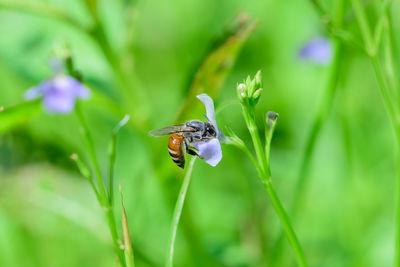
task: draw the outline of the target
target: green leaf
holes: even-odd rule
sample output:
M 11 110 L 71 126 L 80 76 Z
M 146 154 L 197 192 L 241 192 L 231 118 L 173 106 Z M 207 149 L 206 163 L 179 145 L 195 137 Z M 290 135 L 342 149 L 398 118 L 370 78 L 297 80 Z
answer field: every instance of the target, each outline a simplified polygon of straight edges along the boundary
M 9 108 L 0 107 L 0 134 L 4 133 L 11 130 L 16 127 L 27 122 L 30 118 L 37 114 L 41 110 L 40 101 L 38 100 L 33 101 L 25 102 Z
M 30 1 L 20 1 L 0 0 L 0 9 L 6 9 L 13 10 L 30 14 L 42 16 L 47 17 L 61 21 L 73 26 L 84 31 L 87 31 L 87 29 L 77 21 L 62 10 L 47 4 L 37 2 L 33 3 Z
M 231 70 L 242 47 L 256 27 L 259 22 L 251 22 L 249 14 L 240 13 L 229 26 L 221 37 L 216 40 L 212 46 L 211 51 L 206 55 L 194 76 L 191 82 L 188 93 L 175 121 L 178 122 L 186 119 L 190 115 L 187 111 L 196 106 L 200 106 L 200 102 L 196 100 L 196 95 L 203 93 L 207 94 L 213 98 L 217 96 L 222 86 Z
M 124 246 L 124 251 L 126 266 L 129 267 L 134 267 L 134 256 L 130 238 L 128 222 L 126 212 L 124 207 L 122 190 L 120 184 L 119 189 L 121 195 L 122 215 L 123 236 Z

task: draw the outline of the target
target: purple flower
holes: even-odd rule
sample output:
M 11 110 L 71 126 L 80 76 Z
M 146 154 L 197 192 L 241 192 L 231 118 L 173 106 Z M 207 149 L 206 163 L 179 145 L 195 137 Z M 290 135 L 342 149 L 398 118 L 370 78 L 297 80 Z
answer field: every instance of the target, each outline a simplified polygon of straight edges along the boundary
M 50 112 L 57 113 L 67 113 L 71 112 L 74 108 L 75 104 L 77 98 L 85 99 L 90 97 L 90 91 L 81 83 L 77 80 L 72 77 L 61 74 L 59 74 L 48 80 L 41 82 L 38 86 L 30 88 L 25 94 L 25 99 L 31 100 L 39 97 L 43 97 L 42 102 L 46 110 Z
M 205 106 L 206 110 L 206 116 L 209 122 L 213 125 L 215 129 L 217 134 L 217 138 L 211 139 L 208 141 L 202 141 L 195 143 L 195 147 L 198 151 L 198 156 L 202 159 L 208 164 L 214 167 L 219 163 L 222 158 L 222 154 L 221 143 L 225 143 L 230 142 L 228 138 L 224 136 L 220 129 L 218 128 L 215 117 L 215 112 L 213 100 L 208 95 L 203 93 L 203 94 L 197 96 L 198 100 L 202 101 Z
M 196 149 L 198 150 L 198 154 L 201 159 L 202 159 L 208 164 L 214 167 L 219 163 L 222 158 L 222 151 L 220 143 L 218 139 L 212 139 L 206 142 L 204 141 L 197 142 L 195 145 Z
M 308 42 L 299 52 L 299 56 L 301 59 L 309 61 L 320 64 L 325 64 L 329 63 L 330 60 L 332 55 L 331 47 L 330 43 L 328 39 L 324 37 L 317 37 Z

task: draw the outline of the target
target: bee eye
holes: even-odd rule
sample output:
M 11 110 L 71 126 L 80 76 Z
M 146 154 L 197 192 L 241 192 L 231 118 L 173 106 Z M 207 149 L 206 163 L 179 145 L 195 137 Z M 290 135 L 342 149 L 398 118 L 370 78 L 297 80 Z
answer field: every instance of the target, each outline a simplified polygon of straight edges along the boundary
M 207 129 L 208 133 L 212 136 L 215 136 L 216 133 L 214 129 L 212 128 L 214 127 L 208 127 Z

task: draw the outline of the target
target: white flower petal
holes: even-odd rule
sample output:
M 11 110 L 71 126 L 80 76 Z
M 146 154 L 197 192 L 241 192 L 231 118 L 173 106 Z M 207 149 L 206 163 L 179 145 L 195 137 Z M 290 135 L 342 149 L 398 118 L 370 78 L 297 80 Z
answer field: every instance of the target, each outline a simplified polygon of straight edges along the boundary
M 207 142 L 203 141 L 196 143 L 195 146 L 198 151 L 198 156 L 202 159 L 208 164 L 214 167 L 221 161 L 222 157 L 222 151 L 220 143 L 218 139 L 212 139 L 208 141 Z
M 211 97 L 204 93 L 197 96 L 197 98 L 201 101 L 202 101 L 206 109 L 206 116 L 209 121 L 215 128 L 217 132 L 217 136 L 218 140 L 222 143 L 230 143 L 231 141 L 225 136 L 224 135 L 217 125 L 216 119 L 215 116 L 215 110 L 213 101 Z
M 211 97 L 204 93 L 197 96 L 197 98 L 201 101 L 202 101 L 206 109 L 206 114 L 207 118 L 212 124 L 216 126 L 217 125 L 216 122 L 214 105 L 213 101 Z

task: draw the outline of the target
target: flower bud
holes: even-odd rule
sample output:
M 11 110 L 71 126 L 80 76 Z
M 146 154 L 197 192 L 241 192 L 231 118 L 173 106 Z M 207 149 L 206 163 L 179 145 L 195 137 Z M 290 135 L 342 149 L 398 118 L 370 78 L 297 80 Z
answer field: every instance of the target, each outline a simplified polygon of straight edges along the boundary
M 242 83 L 237 86 L 238 94 L 240 98 L 244 98 L 246 96 L 245 89 L 246 91 L 246 87 L 244 83 Z
M 253 100 L 255 104 L 257 103 L 261 95 L 263 88 L 260 88 L 254 92 L 253 96 Z
M 261 70 L 259 70 L 256 74 L 254 78 L 255 83 L 257 87 L 261 87 L 262 85 L 262 77 Z
M 279 114 L 275 112 L 271 111 L 270 110 L 267 114 L 266 118 L 269 126 L 271 129 L 275 124 L 276 123 L 278 116 L 279 118 Z
M 239 84 L 237 87 L 238 96 L 242 103 L 243 104 L 249 106 L 255 106 L 257 103 L 261 95 L 263 89 L 262 88 L 262 76 L 261 71 L 258 71 L 252 80 L 249 75 L 244 82 Z

